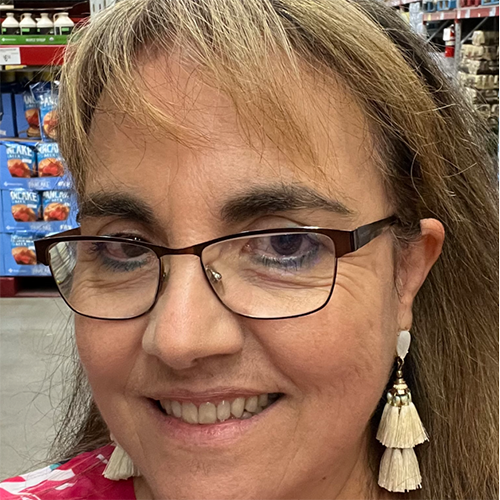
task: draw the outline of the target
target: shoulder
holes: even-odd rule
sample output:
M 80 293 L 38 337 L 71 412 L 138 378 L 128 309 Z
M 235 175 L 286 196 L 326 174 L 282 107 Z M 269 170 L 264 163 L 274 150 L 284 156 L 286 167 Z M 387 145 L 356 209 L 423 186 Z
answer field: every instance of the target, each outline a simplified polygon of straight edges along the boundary
M 111 500 L 135 500 L 134 488 L 132 479 L 121 481 L 112 481 L 103 477 L 102 473 L 113 450 L 113 446 L 107 446 L 90 452 L 84 453 L 68 461 L 56 464 L 0 482 L 0 500 L 60 500 L 71 499 L 100 500 L 104 498 Z

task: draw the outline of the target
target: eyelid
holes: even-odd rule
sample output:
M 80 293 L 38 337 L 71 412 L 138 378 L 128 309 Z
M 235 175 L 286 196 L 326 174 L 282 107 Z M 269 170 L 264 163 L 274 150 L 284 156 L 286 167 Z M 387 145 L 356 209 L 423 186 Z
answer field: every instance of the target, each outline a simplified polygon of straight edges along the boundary
M 81 226 L 83 235 L 94 236 L 120 237 L 130 239 L 137 239 L 142 242 L 161 245 L 164 238 L 155 229 L 134 221 L 113 218 L 106 220 L 101 219 L 97 221 L 88 219 L 82 222 Z
M 269 216 L 262 217 L 257 220 L 252 222 L 249 226 L 244 229 L 245 231 L 250 230 L 260 230 L 289 228 L 292 229 L 301 228 L 311 226 L 315 226 L 315 224 L 305 224 L 301 222 L 282 216 L 273 215 Z M 276 218 L 276 223 L 272 222 Z
M 112 232 L 104 234 L 99 234 L 99 236 L 115 237 L 120 238 L 131 239 L 129 240 L 147 243 L 153 243 L 148 239 L 144 238 L 142 235 L 130 232 L 118 231 L 116 232 Z

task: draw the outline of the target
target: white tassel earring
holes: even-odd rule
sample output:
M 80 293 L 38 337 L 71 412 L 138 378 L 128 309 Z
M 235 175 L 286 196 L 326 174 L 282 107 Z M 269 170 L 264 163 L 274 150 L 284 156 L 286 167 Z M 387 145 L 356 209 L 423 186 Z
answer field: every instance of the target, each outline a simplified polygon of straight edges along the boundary
M 111 438 L 114 442 L 115 448 L 111 455 L 108 463 L 103 473 L 104 477 L 111 480 L 118 480 L 127 479 L 131 477 L 140 476 L 140 473 L 130 457 L 119 445 L 114 439 L 112 435 Z
M 403 377 L 402 369 L 404 364 L 404 359 L 408 352 L 411 339 L 410 331 L 400 331 L 398 339 L 397 352 L 397 364 L 396 381 L 386 395 L 387 402 L 384 408 L 376 438 L 387 448 L 382 457 L 380 467 L 378 484 L 389 491 L 394 492 L 404 492 L 421 488 L 421 476 L 418 462 L 413 448 L 429 439 L 424 428 L 412 399 L 411 393 Z

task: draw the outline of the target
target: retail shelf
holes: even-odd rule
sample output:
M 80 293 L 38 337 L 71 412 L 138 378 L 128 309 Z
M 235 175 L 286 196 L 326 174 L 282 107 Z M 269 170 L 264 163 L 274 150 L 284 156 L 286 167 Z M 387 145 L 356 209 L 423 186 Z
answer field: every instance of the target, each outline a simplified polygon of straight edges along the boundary
M 14 297 L 18 293 L 20 286 L 19 279 L 12 277 L 0 277 L 0 297 Z
M 424 21 L 426 22 L 446 20 L 475 18 L 498 17 L 499 15 L 499 5 L 491 5 L 489 6 L 466 7 L 445 11 L 441 11 L 429 13 L 424 13 Z M 386 0 L 385 4 L 392 7 L 398 7 L 409 4 L 414 3 L 420 0 Z
M 428 22 L 446 20 L 466 19 L 473 18 L 499 17 L 499 5 L 495 6 L 487 6 L 469 7 L 445 11 L 429 13 L 424 13 L 423 22 Z
M 418 2 L 422 0 L 386 0 L 385 3 L 387 5 L 393 7 L 398 7 L 404 5 L 406 5 Z
M 22 45 L 18 46 L 8 45 L 0 46 L 0 64 L 5 66 L 9 65 L 16 66 L 48 66 L 61 65 L 63 61 L 64 55 L 65 45 Z M 3 57 L 4 53 L 10 55 L 7 59 Z
M 2 276 L 0 279 L 0 297 L 6 298 L 19 297 L 44 297 L 51 298 L 60 296 L 54 281 L 52 277 L 8 277 Z

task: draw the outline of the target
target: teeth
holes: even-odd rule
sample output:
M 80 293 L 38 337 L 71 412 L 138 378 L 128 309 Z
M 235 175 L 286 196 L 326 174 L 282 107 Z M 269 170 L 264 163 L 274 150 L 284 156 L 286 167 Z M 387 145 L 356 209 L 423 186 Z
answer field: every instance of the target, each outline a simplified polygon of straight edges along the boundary
M 172 415 L 172 405 L 170 400 L 164 400 L 160 402 L 163 408 L 168 415 Z
M 261 407 L 263 407 L 267 406 L 268 402 L 268 396 L 267 394 L 263 394 L 258 397 L 258 405 Z
M 257 408 L 258 404 L 258 396 L 255 396 L 251 397 L 246 400 L 245 409 L 247 411 L 251 413 L 255 412 Z
M 279 398 L 279 394 L 263 394 L 259 396 L 252 396 L 246 399 L 242 397 L 236 399 L 232 401 L 223 401 L 216 405 L 210 402 L 203 403 L 198 408 L 193 402 L 182 403 L 172 400 L 161 400 L 160 404 L 167 415 L 171 415 L 188 423 L 193 425 L 200 424 L 213 424 L 217 422 L 223 422 L 231 418 L 242 419 L 248 419 L 255 415 L 260 413 Z
M 171 404 L 173 416 L 174 415 L 177 418 L 181 418 L 182 414 L 182 407 L 180 403 L 176 401 L 172 401 L 172 406 Z
M 212 424 L 217 421 L 216 406 L 213 404 L 208 402 L 201 405 L 199 409 L 199 424 Z
M 182 419 L 186 422 L 192 424 L 198 424 L 198 408 L 192 403 L 183 403 L 182 406 Z
M 222 401 L 217 407 L 217 419 L 222 422 L 223 421 L 227 420 L 231 415 L 231 404 L 227 401 Z
M 245 404 L 245 399 L 243 398 L 237 398 L 236 400 L 231 403 L 231 413 L 234 417 L 239 418 L 242 416 L 244 410 Z

